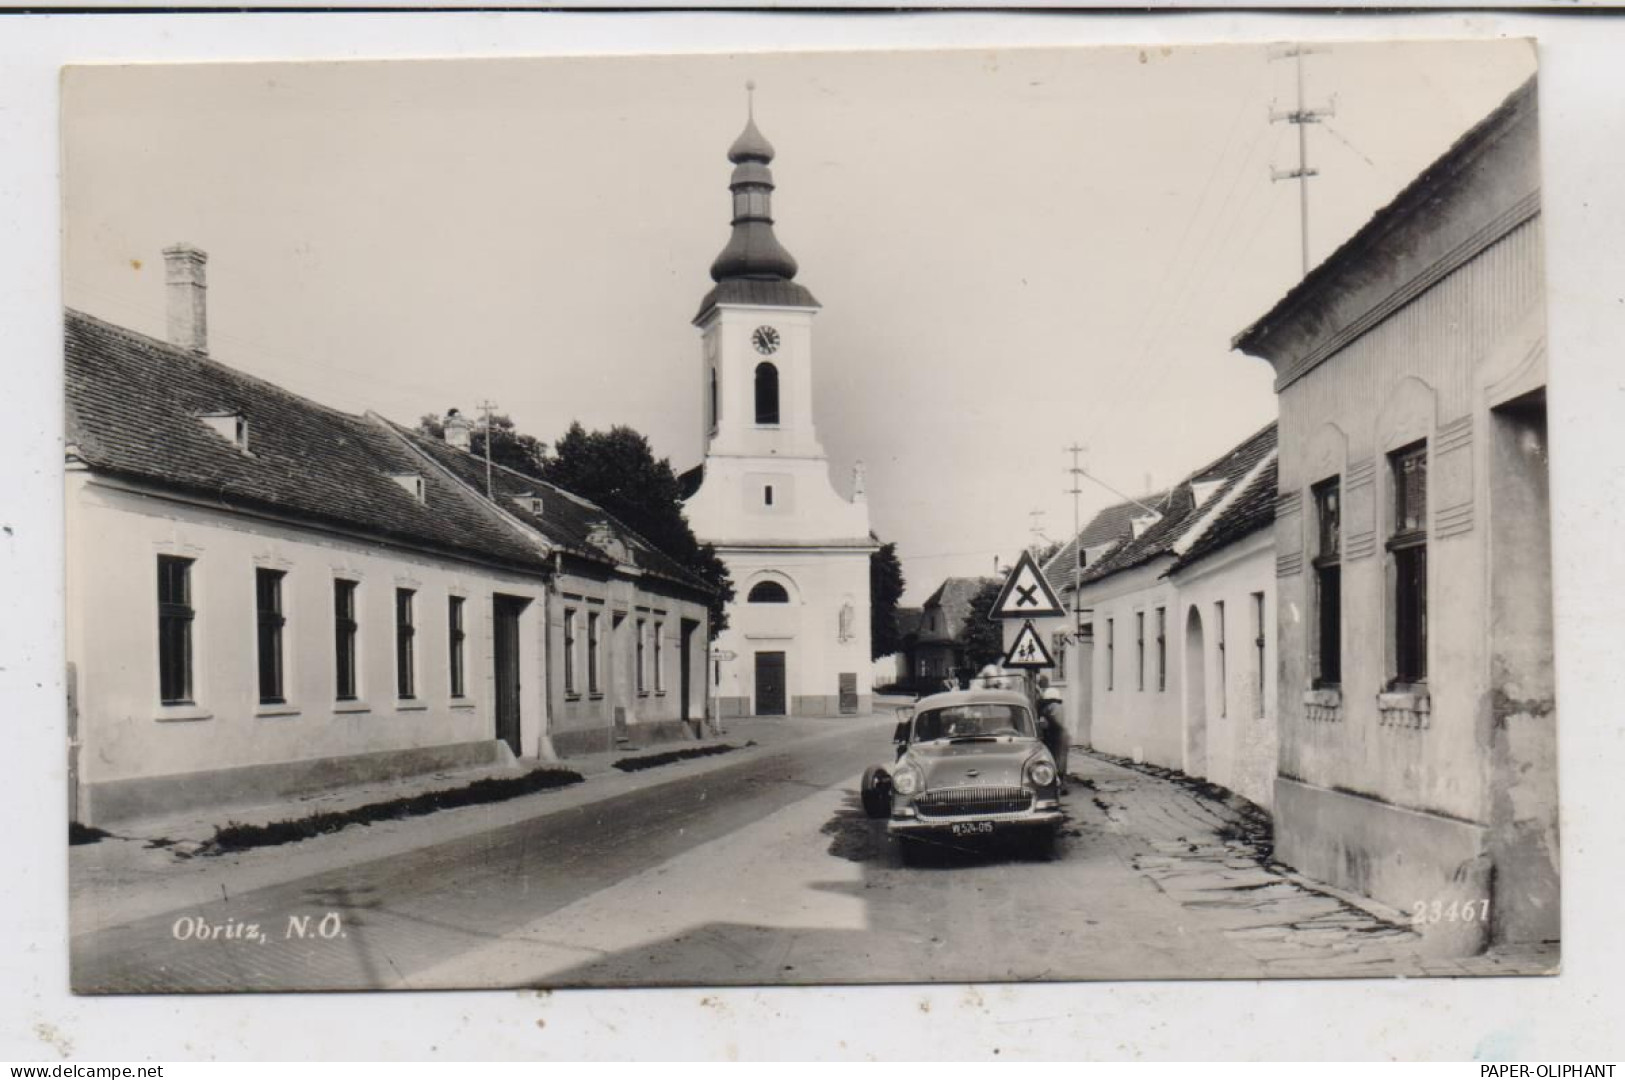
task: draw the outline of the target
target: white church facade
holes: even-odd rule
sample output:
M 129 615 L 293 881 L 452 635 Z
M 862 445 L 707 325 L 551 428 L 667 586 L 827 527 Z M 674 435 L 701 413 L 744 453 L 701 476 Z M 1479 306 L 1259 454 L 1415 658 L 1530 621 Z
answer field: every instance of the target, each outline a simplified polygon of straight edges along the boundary
M 871 700 L 869 561 L 878 544 L 871 533 L 861 466 L 854 470 L 851 497 L 836 491 L 813 416 L 813 324 L 820 305 L 795 278 L 798 265 L 773 235 L 771 206 L 773 149 L 751 120 L 731 148 L 733 212 L 731 239 L 710 270 L 715 283 L 693 320 L 702 342 L 702 411 L 706 452 L 697 490 L 688 499 L 685 510 L 698 538 L 713 545 L 727 565 L 736 590 L 727 629 L 716 639 L 714 671 L 719 716 L 867 713 Z

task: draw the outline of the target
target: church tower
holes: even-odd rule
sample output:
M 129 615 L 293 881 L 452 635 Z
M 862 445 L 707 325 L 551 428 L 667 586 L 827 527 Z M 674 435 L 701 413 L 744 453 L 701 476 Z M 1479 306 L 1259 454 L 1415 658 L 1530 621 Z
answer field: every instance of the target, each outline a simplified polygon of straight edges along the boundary
M 773 150 L 751 117 L 731 148 L 732 235 L 710 269 L 714 283 L 693 321 L 701 336 L 701 411 L 706 451 L 701 483 L 685 507 L 698 538 L 714 545 L 728 566 L 736 591 L 727 629 L 717 640 L 719 705 L 723 716 L 868 712 L 870 704 L 869 556 L 878 546 L 871 535 L 861 466 L 855 471 L 851 498 L 836 492 L 815 426 L 812 404 L 813 322 L 820 306 L 808 289 L 795 280 L 799 265 L 773 234 Z

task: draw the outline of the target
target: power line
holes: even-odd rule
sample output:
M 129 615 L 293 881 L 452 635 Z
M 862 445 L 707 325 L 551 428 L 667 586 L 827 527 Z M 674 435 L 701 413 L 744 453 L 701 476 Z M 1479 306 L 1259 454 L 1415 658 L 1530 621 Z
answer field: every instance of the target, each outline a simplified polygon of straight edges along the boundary
M 1348 149 L 1373 169 L 1377 168 L 1375 162 L 1361 151 L 1349 140 L 1330 124 L 1323 122 L 1322 127 Z

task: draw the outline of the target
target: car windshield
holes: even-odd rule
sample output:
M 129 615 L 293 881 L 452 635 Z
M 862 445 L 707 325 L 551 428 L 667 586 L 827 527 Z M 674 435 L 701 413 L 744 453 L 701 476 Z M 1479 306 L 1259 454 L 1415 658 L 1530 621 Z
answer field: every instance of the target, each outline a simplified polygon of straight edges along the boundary
M 948 739 L 1004 736 L 1033 736 L 1034 730 L 1027 708 L 1019 705 L 1000 703 L 973 703 L 923 711 L 915 718 L 914 739 L 921 742 Z

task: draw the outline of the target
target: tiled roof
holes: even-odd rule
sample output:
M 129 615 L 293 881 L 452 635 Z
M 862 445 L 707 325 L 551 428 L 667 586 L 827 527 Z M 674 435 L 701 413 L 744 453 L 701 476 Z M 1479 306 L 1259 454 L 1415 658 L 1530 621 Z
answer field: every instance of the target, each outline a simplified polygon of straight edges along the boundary
M 1145 507 L 1162 508 L 1170 497 L 1172 491 L 1163 491 L 1146 497 L 1138 502 L 1122 502 L 1105 508 L 1097 513 L 1077 536 L 1062 546 L 1041 568 L 1047 580 L 1057 592 L 1070 590 L 1077 557 L 1077 549 L 1081 544 L 1086 554 L 1091 550 L 1128 538 L 1132 530 L 1132 519 L 1145 513 Z
M 535 570 L 550 567 L 544 543 L 494 511 L 485 497 L 484 460 L 378 417 L 360 417 L 334 410 L 203 356 L 71 310 L 66 313 L 66 390 L 69 441 L 79 459 L 92 470 L 148 482 L 221 504 L 281 514 L 399 544 Z M 605 529 L 633 551 L 633 561 L 646 572 L 701 591 L 709 590 L 685 569 L 593 503 L 546 482 L 497 466 L 492 471 L 500 509 L 554 545 L 591 562 L 615 564 L 589 537 Z M 237 413 L 247 419 L 247 453 L 199 419 L 201 415 Z M 421 503 L 392 477 L 421 476 L 426 496 Z M 508 496 L 539 495 L 543 510 L 537 515 Z
M 280 514 L 411 546 L 534 569 L 545 565 L 540 546 L 493 515 L 467 489 L 427 468 L 382 425 L 326 407 L 207 358 L 71 310 L 65 316 L 65 369 L 68 439 L 79 460 L 94 471 L 151 483 L 215 503 Z M 200 415 L 238 412 L 248 421 L 247 452 L 210 428 Z M 411 473 L 424 479 L 425 498 L 422 503 L 391 477 Z
M 1144 531 L 1139 537 L 1128 540 L 1092 565 L 1084 568 L 1079 580 L 1085 585 L 1142 565 L 1162 555 L 1174 554 L 1174 549 L 1218 502 L 1227 499 L 1254 468 L 1275 451 L 1277 440 L 1277 425 L 1272 422 L 1221 457 L 1195 472 L 1171 491 L 1163 517 Z M 1192 484 L 1211 481 L 1222 483 L 1198 506 Z
M 944 614 L 945 631 L 940 634 L 921 635 L 923 641 L 952 641 L 958 638 L 969 614 L 970 604 L 975 595 L 990 583 L 997 584 L 1000 579 L 991 577 L 952 577 L 945 580 L 924 603 L 923 609 L 927 611 L 938 607 Z
M 606 511 L 586 499 L 546 481 L 500 465 L 491 466 L 492 489 L 499 508 L 545 536 L 552 543 L 585 560 L 610 565 L 615 561 L 591 540 L 594 531 L 607 529 L 633 552 L 633 562 L 644 571 L 691 588 L 707 588 L 685 568 Z M 483 500 L 486 483 L 485 459 L 392 422 L 391 428 L 410 445 L 474 490 L 475 497 Z M 520 499 L 526 495 L 541 499 L 540 514 Z
M 716 284 L 703 298 L 693 321 L 699 324 L 714 307 L 723 304 L 731 304 L 809 308 L 820 308 L 820 304 L 806 287 L 794 281 L 762 280 L 743 278 L 730 278 Z
M 1191 546 L 1176 561 L 1170 570 L 1177 571 L 1223 548 L 1273 524 L 1278 480 L 1278 461 L 1272 458 L 1266 464 Z

